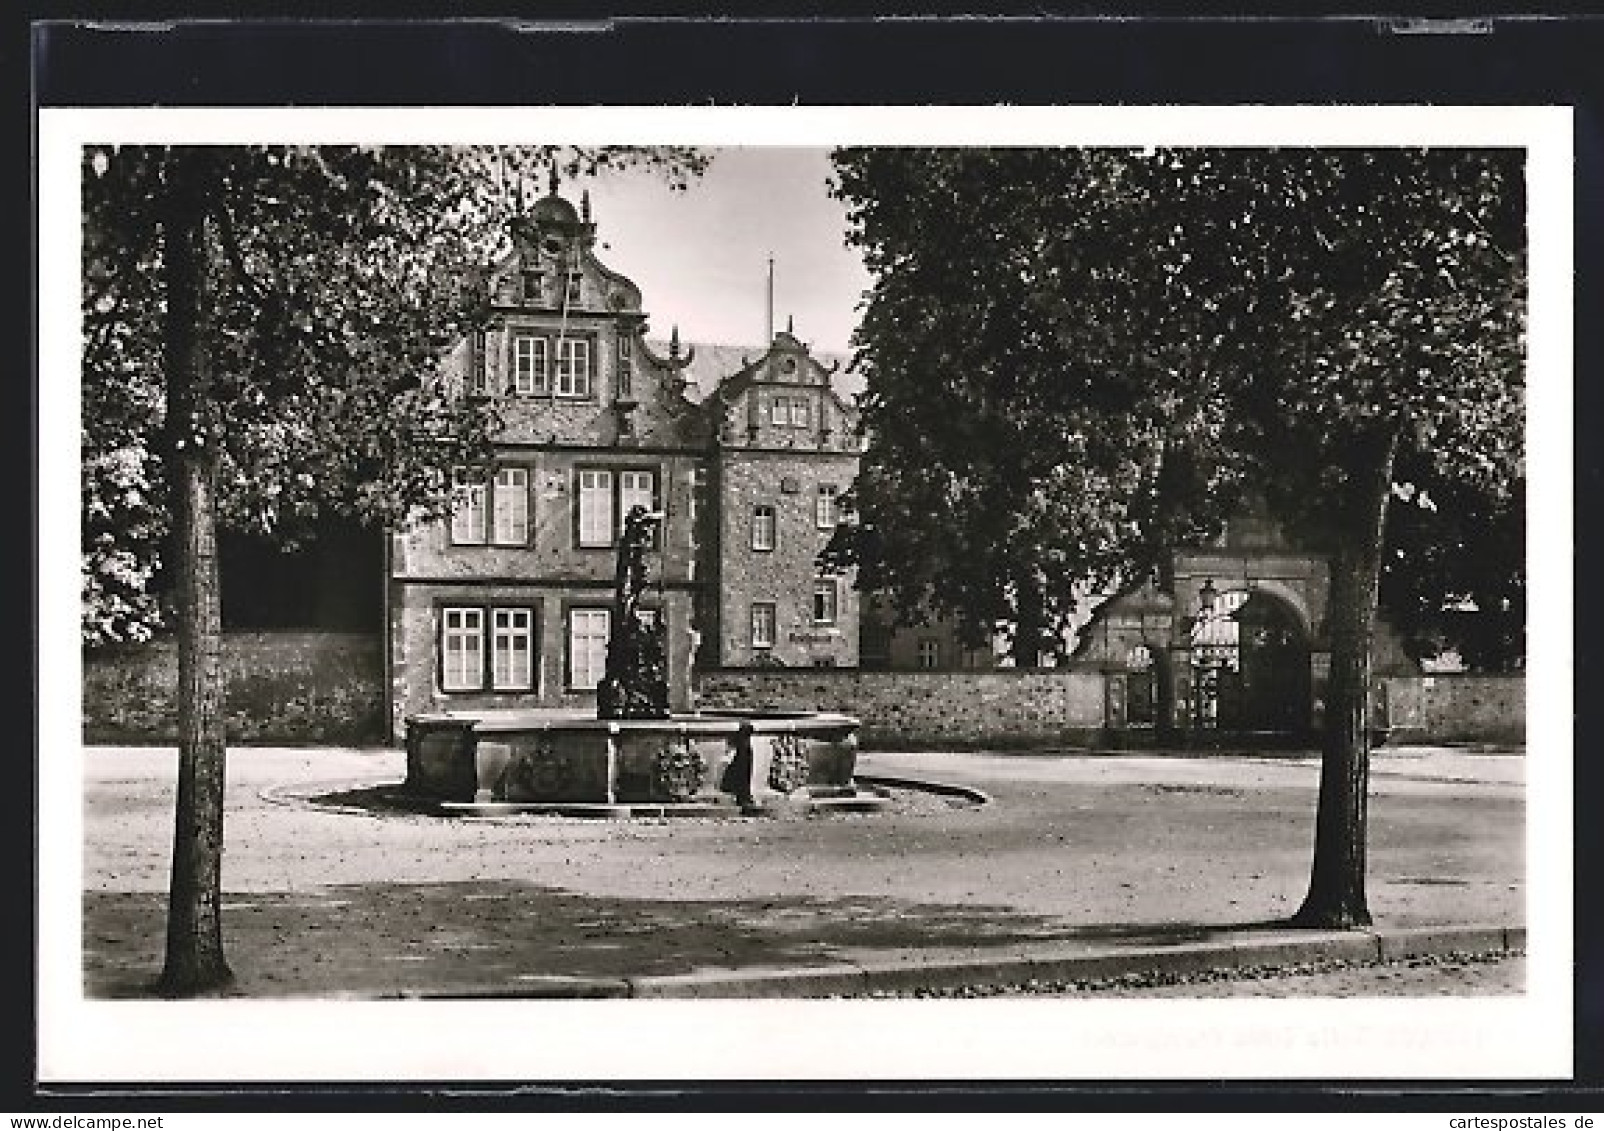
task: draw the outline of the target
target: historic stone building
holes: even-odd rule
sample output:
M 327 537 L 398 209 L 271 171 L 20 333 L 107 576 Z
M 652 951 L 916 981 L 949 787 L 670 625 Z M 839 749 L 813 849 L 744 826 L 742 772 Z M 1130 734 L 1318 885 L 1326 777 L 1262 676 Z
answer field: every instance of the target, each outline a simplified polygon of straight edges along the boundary
M 853 411 L 831 389 L 830 374 L 790 332 L 777 334 L 764 355 L 727 376 L 698 404 L 675 333 L 664 354 L 650 348 L 640 290 L 599 261 L 588 199 L 577 210 L 553 184 L 550 194 L 533 204 L 514 226 L 514 248 L 492 271 L 492 324 L 449 357 L 450 375 L 466 395 L 495 397 L 505 426 L 496 437 L 493 467 L 458 470 L 453 516 L 392 535 L 388 566 L 388 662 L 392 735 L 401 733 L 406 716 L 424 711 L 519 706 L 592 708 L 605 661 L 617 539 L 629 508 L 640 504 L 663 515 L 652 571 L 653 610 L 665 621 L 672 707 L 691 707 L 691 667 L 857 662 L 857 602 L 850 576 L 821 576 L 814 559 L 839 519 L 837 500 L 856 476 L 859 443 Z
M 708 496 L 713 502 L 708 525 L 711 542 L 706 557 L 712 568 L 703 594 L 701 663 L 706 667 L 787 666 L 857 666 L 859 655 L 859 598 L 850 575 L 820 571 L 817 558 L 843 518 L 841 502 L 857 475 L 861 446 L 855 412 L 831 387 L 832 369 L 817 362 L 789 330 L 778 334 L 765 354 L 722 381 L 704 404 L 714 430 L 713 452 L 708 462 Z

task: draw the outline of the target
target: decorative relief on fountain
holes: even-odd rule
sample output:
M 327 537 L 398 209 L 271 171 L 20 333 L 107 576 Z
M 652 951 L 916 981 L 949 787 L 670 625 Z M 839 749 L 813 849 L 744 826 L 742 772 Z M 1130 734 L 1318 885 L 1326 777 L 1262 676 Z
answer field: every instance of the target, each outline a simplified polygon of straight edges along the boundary
M 540 800 L 560 798 L 569 795 L 573 789 L 575 777 L 573 767 L 566 758 L 559 757 L 552 741 L 542 738 L 528 751 L 513 760 L 507 769 L 501 790 L 505 800 Z
M 769 787 L 782 794 L 788 794 L 805 785 L 809 775 L 809 761 L 805 742 L 796 734 L 780 734 L 771 739 L 771 753 L 767 778 Z
M 688 800 L 700 791 L 706 775 L 707 765 L 701 753 L 688 737 L 682 735 L 668 739 L 655 755 L 653 766 L 653 783 L 655 792 L 665 800 L 679 802 Z

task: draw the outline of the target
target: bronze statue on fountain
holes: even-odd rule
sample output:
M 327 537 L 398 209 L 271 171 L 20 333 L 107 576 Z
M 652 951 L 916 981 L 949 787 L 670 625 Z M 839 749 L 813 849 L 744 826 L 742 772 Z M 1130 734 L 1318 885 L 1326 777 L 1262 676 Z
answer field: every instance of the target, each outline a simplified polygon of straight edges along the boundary
M 625 518 L 615 573 L 614 613 L 610 629 L 604 675 L 597 688 L 597 716 L 601 719 L 665 719 L 670 716 L 666 627 L 661 614 L 648 621 L 639 605 L 648 583 L 646 557 L 664 515 L 635 504 Z

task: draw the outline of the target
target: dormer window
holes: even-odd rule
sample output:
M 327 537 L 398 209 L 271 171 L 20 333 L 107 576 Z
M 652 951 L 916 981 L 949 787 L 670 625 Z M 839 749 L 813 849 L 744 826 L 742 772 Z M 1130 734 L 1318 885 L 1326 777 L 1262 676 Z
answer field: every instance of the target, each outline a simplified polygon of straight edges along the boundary
M 770 424 L 776 427 L 810 427 L 812 418 L 811 401 L 808 397 L 795 397 L 776 395 L 770 405 Z
M 571 306 L 579 306 L 582 301 L 582 275 L 577 272 L 570 272 L 567 277 L 566 303 Z

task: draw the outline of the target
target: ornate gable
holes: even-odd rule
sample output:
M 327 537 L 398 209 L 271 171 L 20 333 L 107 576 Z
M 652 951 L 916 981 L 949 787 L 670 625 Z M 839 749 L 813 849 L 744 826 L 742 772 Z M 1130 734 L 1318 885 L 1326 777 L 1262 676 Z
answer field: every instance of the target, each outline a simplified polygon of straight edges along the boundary
M 501 399 L 502 441 L 513 443 L 554 443 L 617 447 L 644 445 L 685 446 L 706 442 L 706 419 L 685 396 L 684 368 L 690 357 L 659 356 L 646 347 L 647 320 L 638 286 L 595 258 L 596 233 L 587 192 L 578 208 L 560 195 L 554 174 L 549 194 L 521 211 L 512 226 L 513 246 L 491 272 L 492 324 L 474 344 L 467 363 L 469 388 Z
M 855 452 L 862 450 L 857 430 L 857 412 L 835 391 L 831 380 L 840 364 L 822 365 L 789 328 L 776 334 L 768 350 L 756 360 L 745 362 L 740 370 L 721 381 L 706 403 L 722 444 L 729 447 Z

